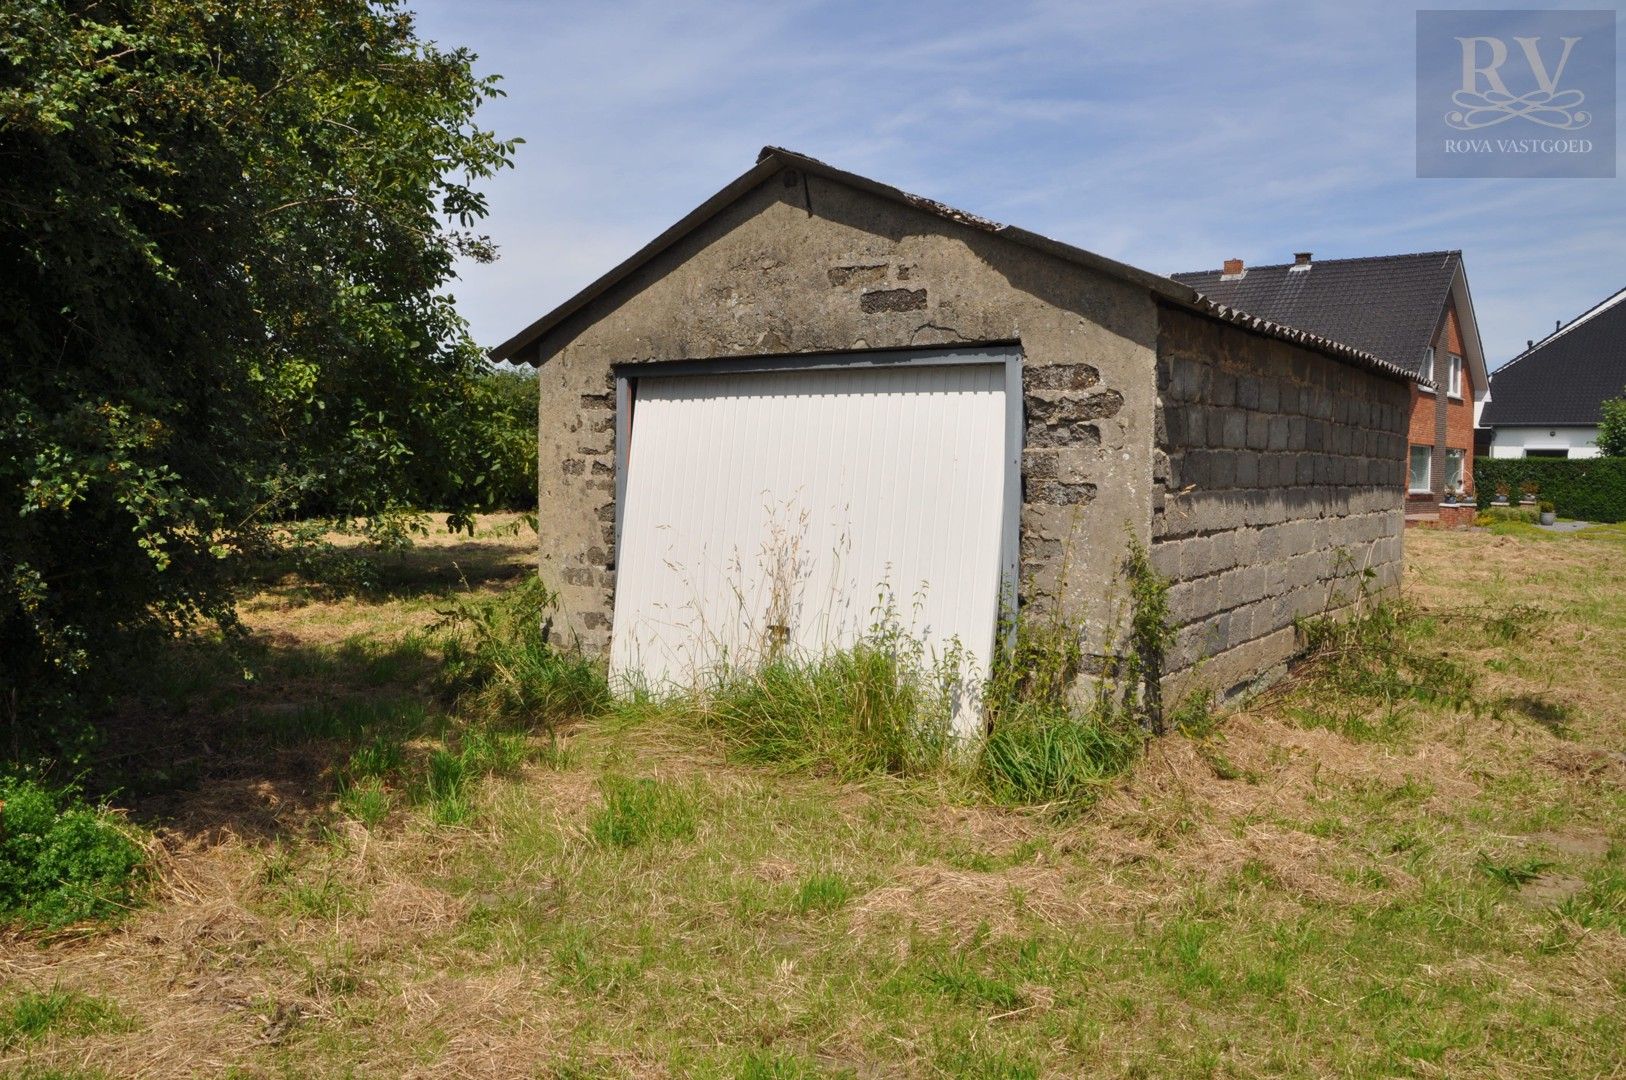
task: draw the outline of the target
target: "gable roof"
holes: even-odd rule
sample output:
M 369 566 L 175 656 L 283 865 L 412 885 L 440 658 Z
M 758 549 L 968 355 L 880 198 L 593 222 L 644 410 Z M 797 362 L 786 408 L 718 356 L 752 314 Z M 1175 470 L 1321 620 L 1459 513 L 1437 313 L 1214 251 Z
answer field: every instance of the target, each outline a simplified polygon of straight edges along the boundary
M 1398 378 L 1428 383 L 1414 370 L 1305 328 L 1285 325 L 1201 295 L 1190 286 L 1014 226 L 1001 224 L 842 170 L 790 150 L 771 146 L 762 149 L 754 166 L 616 267 L 491 351 L 493 359 L 540 364 L 543 338 L 566 320 L 755 188 L 788 168 L 818 176 L 927 213 L 962 226 L 983 231 L 1062 260 L 1147 289 L 1155 297 L 1258 334 L 1304 346 L 1350 364 Z
M 1601 402 L 1626 394 L 1626 289 L 1622 289 L 1516 357 L 1492 375 L 1493 396 L 1483 415 L 1484 426 L 1549 425 L 1595 426 L 1601 420 Z
M 1312 261 L 1306 269 L 1289 263 L 1246 267 L 1238 277 L 1217 270 L 1174 274 L 1173 279 L 1188 284 L 1213 300 L 1352 345 L 1427 378 L 1433 374 L 1428 369 L 1427 350 L 1434 338 L 1462 262 L 1459 250 L 1385 256 Z

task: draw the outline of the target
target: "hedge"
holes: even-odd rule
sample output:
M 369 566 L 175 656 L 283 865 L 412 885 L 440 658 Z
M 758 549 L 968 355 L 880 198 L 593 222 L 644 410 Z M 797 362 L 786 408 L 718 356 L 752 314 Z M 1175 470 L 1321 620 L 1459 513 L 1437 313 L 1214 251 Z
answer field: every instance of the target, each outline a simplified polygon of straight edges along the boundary
M 1603 523 L 1626 521 L 1626 457 L 1580 459 L 1538 458 L 1479 458 L 1475 459 L 1473 470 L 1477 505 L 1482 510 L 1490 506 L 1499 484 L 1506 484 L 1516 496 L 1522 484 L 1529 482 L 1537 486 L 1540 500 L 1552 500 L 1559 514 L 1567 517 Z

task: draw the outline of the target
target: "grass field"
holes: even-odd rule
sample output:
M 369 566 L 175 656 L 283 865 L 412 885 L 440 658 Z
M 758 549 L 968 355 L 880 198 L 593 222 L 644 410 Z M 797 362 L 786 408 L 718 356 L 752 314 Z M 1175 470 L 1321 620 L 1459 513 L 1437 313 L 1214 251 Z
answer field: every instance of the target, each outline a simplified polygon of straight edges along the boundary
M 290 578 L 245 605 L 252 638 L 243 654 L 193 642 L 133 694 L 100 769 L 125 779 L 120 804 L 163 841 L 151 902 L 114 926 L 11 937 L 0 944 L 0 1070 L 16 1076 L 973 1076 L 1618 1076 L 1626 1071 L 1626 530 L 1606 527 L 1560 537 L 1529 528 L 1407 534 L 1407 594 L 1420 613 L 1402 626 L 1411 648 L 1464 660 L 1481 675 L 1470 696 L 1445 704 L 1342 692 L 1308 676 L 1224 714 L 1215 728 L 1153 741 L 1131 773 L 1080 815 L 998 809 L 946 777 L 844 781 L 816 772 L 741 765 L 714 735 L 654 710 L 610 710 L 546 736 L 468 729 L 433 685 L 439 659 L 428 629 L 455 598 L 506 589 L 529 569 L 532 537 L 509 519 L 487 519 L 481 539 L 438 537 L 391 561 L 363 596 L 339 596 Z

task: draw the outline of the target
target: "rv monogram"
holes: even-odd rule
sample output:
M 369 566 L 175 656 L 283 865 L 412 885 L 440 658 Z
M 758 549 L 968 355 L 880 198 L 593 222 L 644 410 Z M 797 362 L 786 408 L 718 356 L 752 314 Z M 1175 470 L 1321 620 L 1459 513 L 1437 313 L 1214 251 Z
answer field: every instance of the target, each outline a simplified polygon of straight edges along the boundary
M 1456 37 L 1462 49 L 1462 86 L 1451 95 L 1456 108 L 1444 114 L 1445 123 L 1458 130 L 1471 131 L 1496 125 L 1521 117 L 1547 127 L 1567 131 L 1583 129 L 1592 122 L 1592 115 L 1581 109 L 1586 95 L 1578 89 L 1561 90 L 1559 86 L 1576 44 L 1582 40 L 1581 36 L 1558 38 L 1561 48 L 1551 71 L 1541 52 L 1539 37 L 1513 37 L 1513 41 L 1522 51 L 1536 86 L 1524 94 L 1513 94 L 1505 83 L 1501 70 L 1509 58 L 1508 44 L 1499 37 Z M 1481 64 L 1483 51 L 1488 49 L 1488 58 Z

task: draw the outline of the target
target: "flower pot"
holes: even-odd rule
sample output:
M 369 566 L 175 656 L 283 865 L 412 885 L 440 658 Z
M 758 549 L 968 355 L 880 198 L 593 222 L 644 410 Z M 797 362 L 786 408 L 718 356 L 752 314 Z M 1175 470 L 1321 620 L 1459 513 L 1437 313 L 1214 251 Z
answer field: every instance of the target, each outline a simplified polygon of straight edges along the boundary
M 1555 525 L 1557 515 L 1553 512 L 1542 512 L 1540 515 L 1540 524 L 1547 526 Z

